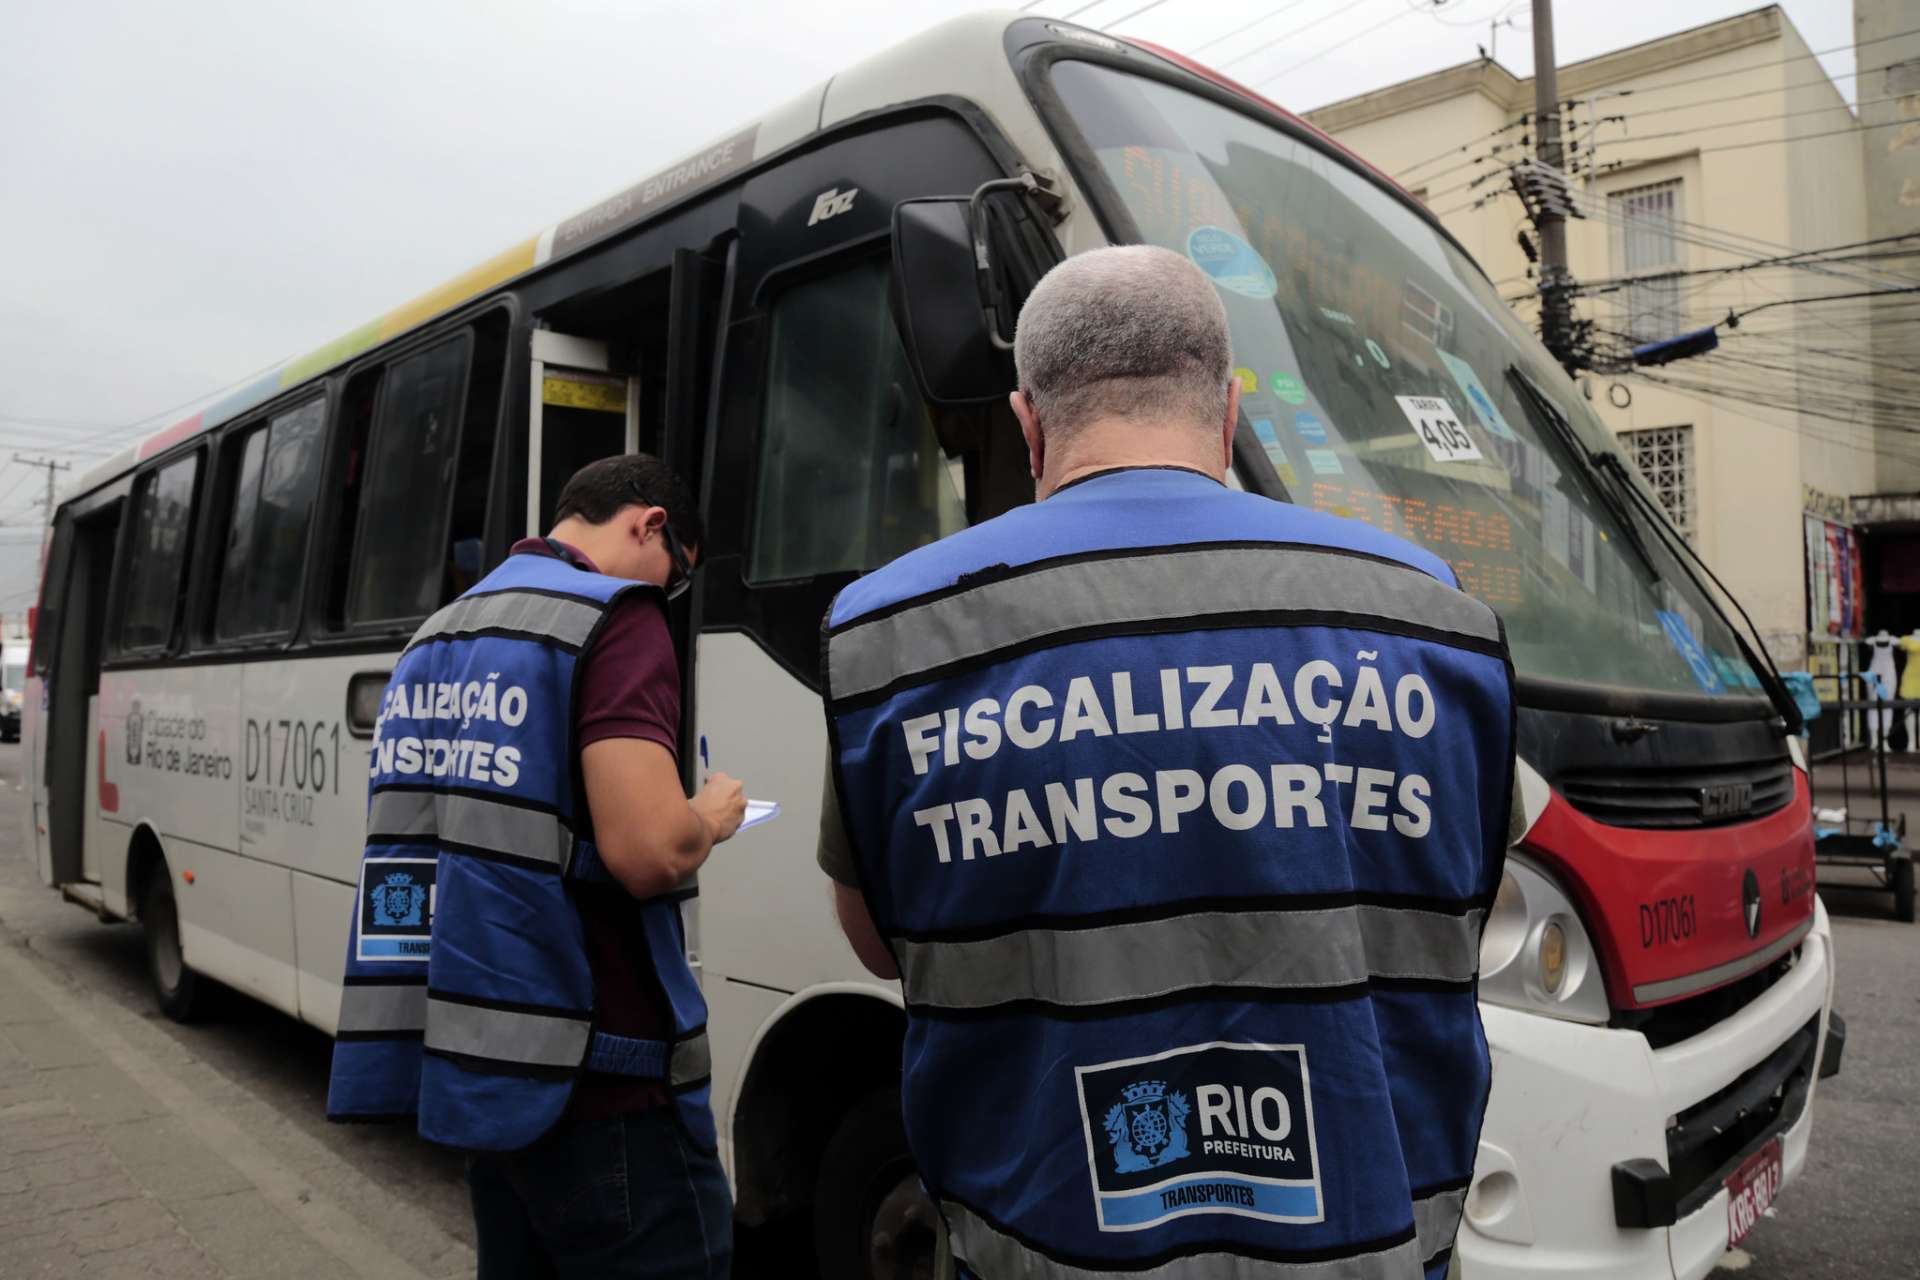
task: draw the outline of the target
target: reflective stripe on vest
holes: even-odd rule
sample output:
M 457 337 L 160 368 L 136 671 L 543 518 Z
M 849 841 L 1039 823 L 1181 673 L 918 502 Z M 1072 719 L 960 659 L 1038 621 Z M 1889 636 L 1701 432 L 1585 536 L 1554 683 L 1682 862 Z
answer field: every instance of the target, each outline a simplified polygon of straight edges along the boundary
M 575 1068 L 584 1062 L 591 1030 L 589 1014 L 545 1013 L 494 1008 L 450 1001 L 428 992 L 425 1043 L 429 1050 L 532 1067 Z
M 1223 626 L 1344 618 L 1366 629 L 1389 624 L 1495 646 L 1500 640 L 1497 619 L 1484 605 L 1409 567 L 1345 553 L 1307 548 L 1266 546 L 1192 549 L 1075 560 L 843 624 L 832 636 L 828 656 L 831 695 L 837 705 L 882 692 L 897 682 L 971 659 L 1044 640 L 1060 644 L 1079 631 L 1113 634 L 1151 622 Z
M 600 607 L 577 600 L 520 590 L 511 589 L 464 596 L 432 615 L 410 641 L 409 649 L 433 640 L 491 632 L 508 632 L 534 637 L 578 652 L 585 644 L 604 612 Z
M 337 1031 L 340 1039 L 358 1035 L 391 1035 L 423 1032 L 426 1022 L 427 999 L 424 979 L 388 983 L 350 982 L 343 988 Z
M 1024 1000 L 1072 1006 L 1093 1005 L 1199 988 L 1252 987 L 1267 989 L 1344 987 L 1380 978 L 1470 983 L 1476 971 L 1484 911 L 1477 908 L 1455 915 L 1361 904 L 1314 910 L 1260 910 L 1206 911 L 1157 920 L 1079 928 L 1035 928 L 974 941 L 895 940 L 908 1005 L 971 1010 Z
M 1130 1266 L 1121 1272 L 1108 1265 L 1084 1267 L 1063 1262 L 1030 1247 L 957 1202 L 949 1199 L 941 1201 L 956 1257 L 971 1270 L 990 1280 L 1005 1276 L 1044 1277 L 1054 1280 L 1100 1280 L 1118 1275 L 1140 1280 L 1406 1280 L 1420 1273 L 1418 1246 L 1413 1237 L 1367 1252 L 1323 1260 L 1273 1260 L 1212 1251 L 1176 1257 L 1141 1270 Z
M 1467 1189 L 1463 1186 L 1416 1197 L 1413 1204 L 1416 1227 L 1416 1242 L 1423 1264 L 1428 1263 L 1438 1254 L 1453 1245 L 1463 1212 Z
M 426 1047 L 464 1056 L 531 1067 L 572 1068 L 585 1061 L 584 1018 L 495 1009 L 430 997 L 423 982 L 354 983 L 344 987 L 337 1036 L 344 1039 L 424 1034 Z M 640 1077 L 664 1078 L 670 1086 L 681 1087 L 706 1079 L 711 1073 L 710 1045 L 704 1028 L 667 1046 L 661 1066 L 643 1065 L 634 1050 L 660 1043 L 594 1034 L 594 1053 L 602 1055 L 588 1066 Z M 604 1054 L 597 1042 L 608 1041 Z
M 574 837 L 557 815 L 524 806 L 508 804 L 467 793 L 391 787 L 373 794 L 368 819 L 369 840 L 385 837 L 399 844 L 416 837 L 431 843 L 443 842 L 510 861 L 531 862 L 566 871 L 574 845 Z

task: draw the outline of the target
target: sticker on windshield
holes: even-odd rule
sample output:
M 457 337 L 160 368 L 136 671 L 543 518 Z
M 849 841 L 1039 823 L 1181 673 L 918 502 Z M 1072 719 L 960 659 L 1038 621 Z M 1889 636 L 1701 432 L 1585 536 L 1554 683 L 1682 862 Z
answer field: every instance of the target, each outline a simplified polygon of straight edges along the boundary
M 1187 243 L 1187 256 L 1220 287 L 1252 298 L 1267 299 L 1274 297 L 1277 291 L 1277 280 L 1271 268 L 1249 243 L 1230 232 L 1216 226 L 1201 226 L 1191 231 Z
M 1472 366 L 1466 361 L 1436 347 L 1435 352 L 1445 366 L 1471 407 L 1474 415 L 1481 425 L 1505 439 L 1513 440 L 1517 437 L 1496 406 Z
M 1306 399 L 1306 391 L 1299 379 L 1286 372 L 1275 372 L 1269 380 L 1273 393 L 1285 403 L 1294 406 L 1303 404 Z
M 1285 467 L 1288 460 L 1274 423 L 1269 417 L 1255 417 L 1250 419 L 1250 425 L 1264 452 L 1278 472 Z
M 1724 683 L 1698 642 L 1688 622 L 1679 613 L 1668 610 L 1659 610 L 1657 615 L 1672 646 L 1686 662 L 1696 683 L 1707 693 L 1716 694 L 1725 692 Z
M 1343 474 L 1344 470 L 1338 455 L 1333 449 L 1306 449 L 1307 461 L 1315 473 L 1328 475 Z
M 1423 396 L 1395 396 L 1396 401 L 1426 449 L 1437 462 L 1482 461 L 1482 454 L 1449 403 L 1444 398 Z
M 1294 424 L 1304 442 L 1323 446 L 1329 440 L 1324 422 L 1315 415 L 1303 410 L 1294 414 Z
M 1235 367 L 1233 371 L 1233 377 L 1238 381 L 1242 395 L 1251 395 L 1259 392 L 1259 382 L 1257 374 L 1251 369 L 1246 367 Z

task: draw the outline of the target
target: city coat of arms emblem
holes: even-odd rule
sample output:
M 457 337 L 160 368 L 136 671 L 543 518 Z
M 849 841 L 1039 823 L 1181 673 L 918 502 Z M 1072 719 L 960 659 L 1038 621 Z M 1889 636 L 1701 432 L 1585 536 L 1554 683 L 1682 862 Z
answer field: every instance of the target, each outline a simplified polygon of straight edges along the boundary
M 422 913 L 427 901 L 428 893 L 427 886 L 415 883 L 413 875 L 402 872 L 395 872 L 387 875 L 382 883 L 372 887 L 369 892 L 374 915 L 373 922 L 377 927 L 420 926 Z
M 1133 1173 L 1169 1164 L 1189 1156 L 1187 1127 L 1190 1105 L 1183 1092 L 1167 1093 L 1165 1082 L 1148 1080 L 1125 1086 L 1121 1099 L 1107 1111 L 1103 1124 L 1111 1146 L 1117 1173 Z

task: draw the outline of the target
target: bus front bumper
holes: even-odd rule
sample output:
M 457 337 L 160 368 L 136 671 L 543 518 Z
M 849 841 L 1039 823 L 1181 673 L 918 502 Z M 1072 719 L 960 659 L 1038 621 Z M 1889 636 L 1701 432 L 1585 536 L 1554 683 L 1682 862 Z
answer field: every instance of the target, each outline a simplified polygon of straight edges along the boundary
M 1787 1071 L 1786 1103 L 1750 1147 L 1777 1135 L 1781 1142 L 1783 1183 L 1792 1183 L 1804 1165 L 1811 1127 L 1812 1097 L 1827 1040 L 1833 981 L 1831 933 L 1824 906 L 1819 906 L 1796 965 L 1756 1000 L 1702 1033 L 1656 1050 L 1638 1031 L 1589 1026 L 1483 1003 L 1482 1012 L 1493 1060 L 1493 1088 L 1456 1251 L 1462 1276 L 1469 1280 L 1551 1276 L 1696 1279 L 1707 1274 L 1728 1248 L 1728 1198 L 1720 1165 L 1684 1186 L 1645 1178 L 1621 1200 L 1616 1166 L 1644 1174 L 1674 1169 L 1668 1129 L 1684 1113 L 1707 1114 L 1751 1091 L 1754 1081 Z M 1622 1226 L 1635 1218 L 1635 1195 L 1654 1204 L 1652 1218 L 1672 1225 Z

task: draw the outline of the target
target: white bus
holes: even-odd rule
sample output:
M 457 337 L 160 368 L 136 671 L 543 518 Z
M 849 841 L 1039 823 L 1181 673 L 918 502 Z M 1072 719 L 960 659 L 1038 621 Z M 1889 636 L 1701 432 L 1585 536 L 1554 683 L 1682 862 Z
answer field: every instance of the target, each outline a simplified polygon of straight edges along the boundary
M 672 618 L 687 680 L 682 762 L 708 757 L 785 813 L 718 851 L 685 924 L 711 1010 L 714 1106 L 743 1221 L 809 1216 L 823 1276 L 888 1276 L 926 1264 L 931 1220 L 898 1125 L 901 994 L 866 977 L 837 933 L 812 853 L 825 747 L 817 674 L 820 616 L 839 587 L 899 553 L 1031 498 L 1003 346 L 1024 290 L 1060 254 L 1142 240 L 1185 251 L 1217 280 L 1233 323 L 1243 398 L 1236 484 L 1381 525 L 1434 548 L 1505 618 L 1518 671 L 1527 828 L 1491 916 L 1480 989 L 1496 1082 L 1457 1251 L 1467 1276 L 1700 1276 L 1746 1228 L 1759 1198 L 1803 1167 L 1819 1070 L 1835 1064 L 1828 927 L 1813 894 L 1805 770 L 1759 645 L 1619 467 L 1610 436 L 1457 242 L 1405 191 L 1273 104 L 1174 54 L 1049 20 L 1003 13 L 955 20 L 872 59 L 108 461 L 81 480 L 56 515 L 26 702 L 33 850 L 43 880 L 103 918 L 143 923 L 160 1004 L 186 1018 L 212 978 L 330 1032 L 336 1019 L 376 700 L 401 645 L 421 620 L 549 520 L 558 485 L 584 461 L 634 447 L 660 454 L 694 481 L 710 532 L 703 574 Z

